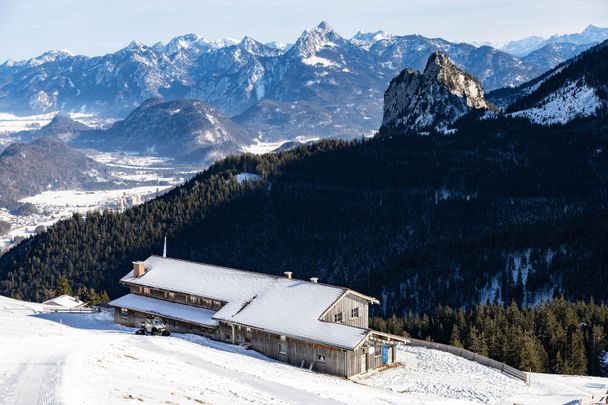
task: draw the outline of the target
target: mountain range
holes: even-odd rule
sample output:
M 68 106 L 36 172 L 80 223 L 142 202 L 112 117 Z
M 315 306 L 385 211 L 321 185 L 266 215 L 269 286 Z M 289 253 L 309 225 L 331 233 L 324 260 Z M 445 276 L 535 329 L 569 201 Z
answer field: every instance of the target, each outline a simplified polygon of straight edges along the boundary
M 534 36 L 510 42 L 503 46 L 502 50 L 516 56 L 525 56 L 548 45 L 563 44 L 575 45 L 596 44 L 605 41 L 608 37 L 608 28 L 602 28 L 592 25 L 588 25 L 582 32 L 578 33 L 566 34 L 560 35 L 556 34 L 548 38 L 544 38 L 539 36 Z
M 274 44 L 264 45 L 247 36 L 238 42 L 230 40 L 213 43 L 193 34 L 176 37 L 165 45 L 160 43 L 150 46 L 135 42 L 114 53 L 96 57 L 75 56 L 66 51 L 52 51 L 27 61 L 18 62 L 8 61 L 0 66 L 0 110 L 24 114 L 47 111 L 86 111 L 109 116 L 124 116 L 150 98 L 201 100 L 249 128 L 263 140 L 289 139 L 298 136 L 359 136 L 377 129 L 382 117 L 382 93 L 392 78 L 406 67 L 422 71 L 430 54 L 437 51 L 445 53 L 456 65 L 478 78 L 486 90 L 519 85 L 539 75 L 573 53 L 580 52 L 584 47 L 563 47 L 522 59 L 488 46 L 478 47 L 415 35 L 397 36 L 383 32 L 359 33 L 350 39 L 344 38 L 323 21 L 317 27 L 305 31 L 292 45 Z

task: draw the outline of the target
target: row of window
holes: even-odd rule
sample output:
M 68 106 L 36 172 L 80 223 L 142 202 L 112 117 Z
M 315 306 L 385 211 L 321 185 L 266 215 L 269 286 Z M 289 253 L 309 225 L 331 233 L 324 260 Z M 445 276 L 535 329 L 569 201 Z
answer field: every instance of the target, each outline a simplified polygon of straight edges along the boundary
M 145 295 L 149 296 L 162 297 L 169 300 L 193 304 L 196 305 L 215 310 L 222 308 L 222 302 L 220 301 L 199 297 L 197 296 L 178 293 L 168 291 L 164 291 L 148 288 L 150 287 L 135 287 L 136 291 Z
M 359 311 L 359 307 L 356 307 L 351 309 L 350 313 L 350 317 L 351 319 L 358 318 L 360 314 Z M 343 314 L 344 313 L 341 312 L 334 314 L 333 319 L 334 322 L 339 323 L 343 322 Z

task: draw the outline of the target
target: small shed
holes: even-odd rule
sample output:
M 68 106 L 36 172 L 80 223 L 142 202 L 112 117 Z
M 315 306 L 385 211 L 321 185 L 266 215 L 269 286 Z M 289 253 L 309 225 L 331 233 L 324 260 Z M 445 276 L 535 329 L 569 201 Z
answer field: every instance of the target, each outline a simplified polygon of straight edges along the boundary
M 45 309 L 52 311 L 76 311 L 84 309 L 88 309 L 88 305 L 84 302 L 76 298 L 66 294 L 53 298 L 43 302 Z

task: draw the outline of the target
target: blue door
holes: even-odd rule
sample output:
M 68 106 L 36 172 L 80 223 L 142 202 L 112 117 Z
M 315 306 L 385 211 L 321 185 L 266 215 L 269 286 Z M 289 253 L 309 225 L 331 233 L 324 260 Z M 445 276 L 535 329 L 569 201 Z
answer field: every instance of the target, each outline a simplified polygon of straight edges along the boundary
M 383 345 L 383 364 L 385 364 L 389 362 L 388 355 L 388 350 L 389 348 L 387 344 Z

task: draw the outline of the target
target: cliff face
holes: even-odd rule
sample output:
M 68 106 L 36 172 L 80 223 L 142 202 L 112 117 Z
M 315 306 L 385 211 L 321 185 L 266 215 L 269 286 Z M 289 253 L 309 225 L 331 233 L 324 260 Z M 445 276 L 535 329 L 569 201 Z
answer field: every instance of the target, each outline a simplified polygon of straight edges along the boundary
M 424 133 L 430 131 L 446 132 L 450 124 L 463 115 L 474 109 L 491 109 L 491 104 L 486 101 L 482 87 L 478 80 L 452 63 L 447 56 L 438 52 L 434 52 L 429 59 L 423 73 L 415 72 L 410 69 L 406 69 L 393 79 L 385 93 L 384 100 L 384 112 L 382 126 L 380 130 L 381 136 L 388 136 L 399 134 Z

